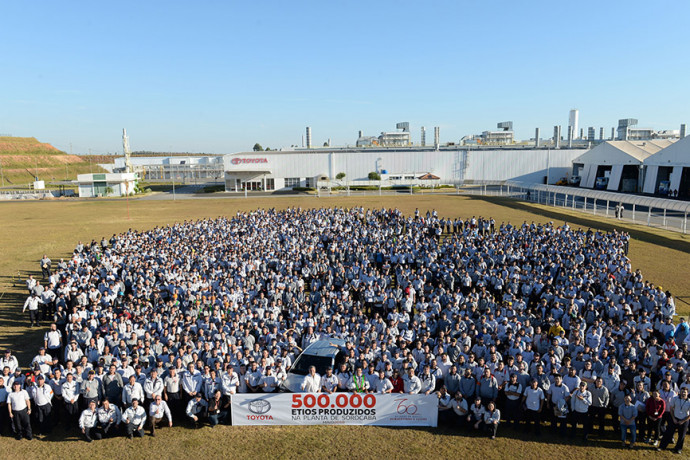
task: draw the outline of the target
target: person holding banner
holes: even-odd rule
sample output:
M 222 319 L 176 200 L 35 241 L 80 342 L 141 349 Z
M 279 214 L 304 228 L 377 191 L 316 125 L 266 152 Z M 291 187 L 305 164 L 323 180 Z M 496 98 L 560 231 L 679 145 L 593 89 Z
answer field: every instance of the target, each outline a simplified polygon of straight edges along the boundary
M 374 391 L 379 394 L 392 393 L 393 389 L 393 385 L 391 381 L 385 376 L 385 372 L 383 369 L 378 372 L 378 377 L 375 382 Z
M 316 371 L 315 366 L 309 366 L 309 373 L 305 377 L 300 387 L 303 392 L 309 393 L 313 393 L 320 392 L 322 387 L 322 380 L 320 375 Z
M 438 398 L 438 425 L 443 426 L 450 425 L 452 420 L 453 412 L 453 403 L 450 395 L 448 394 L 445 386 L 441 386 L 440 390 L 436 394 Z
M 369 393 L 370 385 L 368 381 L 364 375 L 362 367 L 357 367 L 354 374 L 351 378 L 348 384 L 348 389 L 355 393 Z
M 337 392 L 344 392 L 348 391 L 348 384 L 350 381 L 352 376 L 350 372 L 348 371 L 346 363 L 342 363 L 339 370 L 336 375 L 338 381 L 337 386 Z
M 258 385 L 262 388 L 263 392 L 273 392 L 276 390 L 280 383 L 276 377 L 272 374 L 273 369 L 271 367 L 267 366 L 265 371 L 265 375 L 262 376 Z
M 422 388 L 422 383 L 420 379 L 414 374 L 414 369 L 409 366 L 407 374 L 403 377 L 404 389 L 404 393 L 409 394 L 418 394 Z
M 321 391 L 328 393 L 332 393 L 337 391 L 338 383 L 338 378 L 333 373 L 333 369 L 331 366 L 327 366 L 326 375 L 321 377 Z

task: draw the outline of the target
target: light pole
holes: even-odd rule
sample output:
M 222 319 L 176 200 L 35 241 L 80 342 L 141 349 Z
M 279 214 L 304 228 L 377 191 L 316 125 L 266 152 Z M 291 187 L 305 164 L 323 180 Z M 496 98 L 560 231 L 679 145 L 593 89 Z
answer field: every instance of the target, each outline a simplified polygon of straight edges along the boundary
M 172 174 L 171 173 L 172 179 L 173 194 L 173 198 L 174 202 L 176 200 L 175 183 L 175 179 L 174 170 Z

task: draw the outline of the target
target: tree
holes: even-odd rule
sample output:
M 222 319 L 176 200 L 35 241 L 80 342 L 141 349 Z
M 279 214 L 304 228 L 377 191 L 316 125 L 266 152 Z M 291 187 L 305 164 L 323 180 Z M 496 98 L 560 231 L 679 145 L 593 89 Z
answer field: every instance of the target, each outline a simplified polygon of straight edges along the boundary
M 381 177 L 379 173 L 374 171 L 375 172 L 370 172 L 368 175 L 368 179 L 372 181 L 377 180 L 381 180 Z
M 323 147 L 329 147 L 329 146 L 328 142 L 324 142 L 323 145 Z
M 253 151 L 262 151 L 264 150 L 262 146 L 258 143 L 254 143 L 256 144 L 253 147 Z
M 341 180 L 346 177 L 346 173 L 342 172 L 340 172 L 336 175 L 336 179 Z
M 266 147 L 265 150 L 266 151 L 271 151 L 270 147 Z

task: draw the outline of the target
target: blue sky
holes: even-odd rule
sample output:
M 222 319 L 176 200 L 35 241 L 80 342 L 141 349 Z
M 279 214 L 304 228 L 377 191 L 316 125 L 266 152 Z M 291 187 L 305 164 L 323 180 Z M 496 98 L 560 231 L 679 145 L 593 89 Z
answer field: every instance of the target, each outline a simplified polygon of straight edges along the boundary
M 497 121 L 513 120 L 517 138 L 529 138 L 538 125 L 544 137 L 549 137 L 555 124 L 566 126 L 569 108 L 580 109 L 580 127 L 604 126 L 608 134 L 619 118 L 638 117 L 641 126 L 675 130 L 690 119 L 689 1 L 480 2 L 399 0 L 389 1 L 263 1 L 13 2 L 3 5 L 3 24 L 0 28 L 0 133 L 35 137 L 67 151 L 100 153 L 121 151 L 121 128 L 127 128 L 133 150 L 179 151 L 223 153 L 250 149 L 256 141 L 275 149 L 301 143 L 305 126 L 311 126 L 315 145 L 330 138 L 334 145 L 354 144 L 359 129 L 370 135 L 394 128 L 397 121 L 410 121 L 414 142 L 423 124 L 431 137 L 435 126 L 441 126 L 441 142 L 456 141 L 467 134 L 495 128 Z

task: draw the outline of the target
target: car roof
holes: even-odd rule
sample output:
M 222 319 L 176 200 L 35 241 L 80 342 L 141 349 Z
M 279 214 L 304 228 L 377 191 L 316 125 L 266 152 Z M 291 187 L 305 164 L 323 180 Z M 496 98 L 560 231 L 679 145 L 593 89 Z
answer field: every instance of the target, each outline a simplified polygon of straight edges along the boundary
M 307 348 L 303 350 L 302 354 L 312 355 L 319 356 L 335 356 L 339 352 L 341 348 L 345 347 L 345 341 L 341 339 L 324 339 L 311 343 Z

